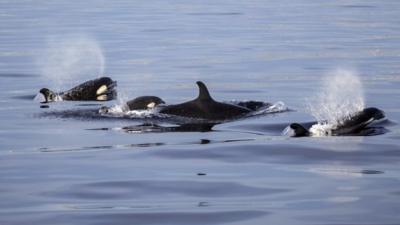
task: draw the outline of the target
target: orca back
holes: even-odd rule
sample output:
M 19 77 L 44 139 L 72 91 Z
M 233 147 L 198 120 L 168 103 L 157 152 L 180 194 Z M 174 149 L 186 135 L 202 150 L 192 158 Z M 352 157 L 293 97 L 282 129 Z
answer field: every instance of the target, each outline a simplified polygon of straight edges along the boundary
M 337 128 L 333 130 L 333 135 L 338 135 L 351 134 L 359 132 L 373 122 L 380 119 L 384 118 L 385 116 L 383 111 L 373 107 L 369 107 L 371 108 L 366 108 L 359 112 L 349 117 L 339 124 Z
M 64 100 L 79 101 L 102 101 L 111 100 L 115 98 L 116 94 L 114 87 L 116 86 L 116 82 L 111 79 L 112 78 L 106 77 L 102 77 L 97 79 L 87 81 L 67 91 L 60 94 Z
M 248 109 L 243 107 L 225 103 L 218 102 L 213 99 L 210 94 L 205 84 L 201 81 L 197 81 L 196 84 L 198 85 L 199 91 L 198 97 L 196 99 L 183 103 L 175 105 L 171 105 L 164 108 L 159 113 L 169 114 L 186 117 L 202 119 L 213 120 L 223 120 L 232 119 L 248 113 L 251 111 Z

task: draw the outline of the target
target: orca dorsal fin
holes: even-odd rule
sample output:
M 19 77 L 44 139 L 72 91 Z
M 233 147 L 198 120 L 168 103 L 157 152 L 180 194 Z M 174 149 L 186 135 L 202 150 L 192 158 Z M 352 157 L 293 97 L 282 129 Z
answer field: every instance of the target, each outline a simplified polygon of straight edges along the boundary
M 212 97 L 210 95 L 208 90 L 206 86 L 203 82 L 199 81 L 197 81 L 196 84 L 198 85 L 199 89 L 199 94 L 197 98 L 199 100 L 211 100 L 213 101 Z

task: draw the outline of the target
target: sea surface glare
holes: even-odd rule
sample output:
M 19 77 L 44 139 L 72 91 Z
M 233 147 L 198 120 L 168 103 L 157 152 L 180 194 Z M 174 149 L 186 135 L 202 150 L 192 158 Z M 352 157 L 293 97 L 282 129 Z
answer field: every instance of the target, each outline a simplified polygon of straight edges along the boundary
M 201 225 L 227 224 L 232 225 L 298 224 L 305 225 L 391 225 L 400 223 L 400 0 L 336 1 L 317 0 L 205 1 L 58 0 L 54 1 L 0 0 L 0 225 L 45 225 L 64 224 L 97 225 L 101 224 L 180 225 L 196 224 Z M 290 110 L 277 113 L 266 113 L 214 126 L 211 131 L 185 130 L 172 123 L 154 121 L 145 114 L 138 118 L 98 116 L 98 109 L 103 106 L 114 107 L 138 96 L 157 95 L 169 104 L 181 103 L 197 97 L 197 80 L 205 82 L 214 99 L 221 101 L 257 100 L 285 106 Z M 376 107 L 385 111 L 387 120 L 377 125 L 385 128 L 384 134 L 373 136 L 354 136 L 289 138 L 280 134 L 291 122 L 307 123 L 322 119 L 333 119 L 344 110 L 352 111 L 364 107 Z M 117 81 L 119 99 L 108 102 L 54 102 L 44 109 L 33 99 L 41 88 L 46 87 L 56 91 L 64 91 L 82 82 L 96 78 L 104 74 Z

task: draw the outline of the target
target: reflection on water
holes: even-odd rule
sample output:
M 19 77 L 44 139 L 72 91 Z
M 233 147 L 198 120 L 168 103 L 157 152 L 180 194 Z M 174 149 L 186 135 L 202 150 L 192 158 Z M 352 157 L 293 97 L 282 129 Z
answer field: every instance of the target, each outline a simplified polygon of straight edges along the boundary
M 366 175 L 375 175 L 382 174 L 385 172 L 376 170 L 368 169 L 362 169 L 355 166 L 317 166 L 312 168 L 308 171 L 323 175 L 335 177 L 339 179 L 341 178 L 352 177 L 360 177 L 360 178 Z
M 38 152 L 49 153 L 70 152 L 78 152 L 93 151 L 97 151 L 117 149 L 122 149 L 141 148 L 159 146 L 165 145 L 167 143 L 160 143 L 154 142 L 156 143 L 146 143 L 128 144 L 124 145 L 106 146 L 88 146 L 73 148 L 40 148 L 39 147 Z
M 0 77 L 7 78 L 23 78 L 21 79 L 25 78 L 30 77 L 36 77 L 40 75 L 30 74 L 14 73 L 0 73 Z
M 231 198 L 249 196 L 255 196 L 272 195 L 276 193 L 289 191 L 286 189 L 260 188 L 243 185 L 230 182 L 178 181 L 167 180 L 169 181 L 136 180 L 134 181 L 112 181 L 92 183 L 70 187 L 67 190 L 60 193 L 52 193 L 58 197 L 72 199 L 94 199 L 98 200 L 113 199 L 134 199 L 136 200 L 149 198 L 151 193 L 151 198 L 161 197 L 167 195 L 179 197 L 180 196 L 196 197 L 219 198 Z M 230 191 L 225 191 L 228 187 Z M 50 193 L 46 193 L 46 195 L 51 195 Z
M 166 145 L 171 146 L 177 146 L 181 145 L 184 146 L 201 144 L 199 145 L 212 144 L 228 143 L 237 142 L 247 142 L 256 140 L 252 139 L 237 139 L 217 140 L 201 139 L 197 141 L 178 143 L 168 142 L 170 143 L 160 142 L 144 143 L 126 144 L 122 144 L 106 146 L 86 146 L 71 148 L 66 147 L 62 148 L 44 147 L 37 149 L 39 152 L 46 153 L 72 152 L 76 152 L 97 151 L 109 150 L 122 149 L 133 149 L 151 147 L 162 146 Z M 176 132 L 178 131 L 173 131 Z
M 170 212 L 135 212 L 105 213 L 104 210 L 98 210 L 98 212 L 84 213 L 79 213 L 79 214 L 71 212 L 46 214 L 25 215 L 34 219 L 30 222 L 36 224 L 40 223 L 45 224 L 50 224 L 55 221 L 61 220 L 81 224 L 108 224 L 112 223 L 119 224 L 163 224 L 167 223 L 179 225 L 193 224 L 197 224 L 201 225 L 206 224 L 220 224 L 244 221 L 267 216 L 268 212 L 258 211 L 226 211 L 226 210 L 214 212 L 194 212 L 190 211 Z M 18 219 L 12 219 L 21 224 L 30 224 Z
M 185 124 L 174 126 L 163 126 L 155 124 L 148 124 L 134 125 L 120 128 L 125 132 L 128 133 L 135 133 L 156 132 L 207 132 L 212 131 L 212 127 L 216 124 L 200 123 L 198 124 Z

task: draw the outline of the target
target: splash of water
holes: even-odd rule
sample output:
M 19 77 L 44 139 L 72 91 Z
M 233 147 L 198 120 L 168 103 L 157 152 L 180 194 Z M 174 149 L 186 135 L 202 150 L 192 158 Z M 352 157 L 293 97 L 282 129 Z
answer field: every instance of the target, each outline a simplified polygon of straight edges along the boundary
M 157 108 L 150 109 L 144 110 L 129 110 L 128 106 L 124 103 L 120 104 L 118 104 L 108 108 L 100 108 L 99 113 L 103 116 L 113 118 L 133 118 L 142 119 L 158 117 L 161 118 L 160 114 L 158 114 L 159 109 Z
M 37 59 L 37 65 L 40 73 L 47 82 L 51 82 L 54 87 L 59 90 L 65 88 L 65 84 L 76 83 L 77 80 L 82 81 L 89 80 L 103 75 L 105 66 L 105 60 L 103 52 L 98 42 L 93 38 L 83 35 L 72 35 L 74 36 L 53 37 L 48 40 L 46 48 L 40 52 L 39 56 Z
M 326 77 L 323 81 L 322 88 L 319 94 L 314 97 L 310 102 L 309 107 L 311 114 L 315 117 L 319 124 L 328 124 L 334 126 L 338 125 L 350 116 L 364 109 L 364 100 L 362 82 L 355 71 L 343 70 L 337 70 Z

